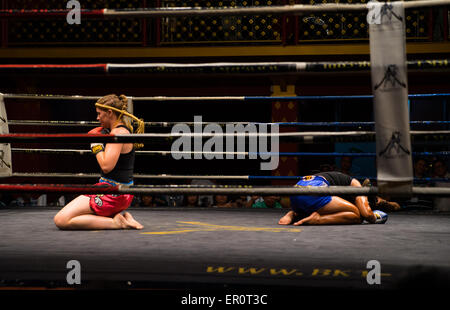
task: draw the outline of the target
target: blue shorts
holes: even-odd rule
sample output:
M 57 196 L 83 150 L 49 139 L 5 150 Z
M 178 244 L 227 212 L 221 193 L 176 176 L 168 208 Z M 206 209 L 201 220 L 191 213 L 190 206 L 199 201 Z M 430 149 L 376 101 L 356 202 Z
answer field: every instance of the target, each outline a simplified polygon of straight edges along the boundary
M 332 200 L 332 196 L 313 196 L 300 195 L 296 196 L 290 196 L 291 203 L 291 207 L 294 212 L 309 215 L 314 212 L 318 210 L 327 204 Z M 327 180 L 320 176 L 305 176 L 294 186 L 298 187 L 309 186 L 330 186 Z

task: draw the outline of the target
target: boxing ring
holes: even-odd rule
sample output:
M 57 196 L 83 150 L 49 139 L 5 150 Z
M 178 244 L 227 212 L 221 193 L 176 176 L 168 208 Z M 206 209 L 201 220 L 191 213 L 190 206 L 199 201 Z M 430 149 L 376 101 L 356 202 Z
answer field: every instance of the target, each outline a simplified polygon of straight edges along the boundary
M 447 289 L 450 285 L 450 215 L 446 212 L 405 210 L 389 213 L 389 221 L 383 225 L 285 226 L 276 224 L 288 209 L 158 207 L 148 208 L 135 205 L 128 209 L 144 226 L 143 230 L 93 231 L 61 231 L 55 225 L 52 219 L 61 206 L 17 207 L 0 208 L 1 227 L 0 290 L 29 289 L 172 289 L 183 292 L 190 289 L 257 289 L 269 292 L 287 290 L 330 289 L 374 292 L 419 289 Z M 2 106 L 0 139 L 3 171 L 0 194 L 51 194 L 64 195 L 87 194 L 182 195 L 286 196 L 297 195 L 358 195 L 373 196 L 387 194 L 396 197 L 426 196 L 433 197 L 450 197 L 450 187 L 424 187 L 412 179 L 397 186 L 345 187 L 340 186 L 299 188 L 291 186 L 267 185 L 272 180 L 290 180 L 293 184 L 303 176 L 256 174 L 151 174 L 139 172 L 139 165 L 135 167 L 136 186 L 92 186 L 100 174 L 84 172 L 33 172 L 13 171 L 14 156 L 18 154 L 46 154 L 72 156 L 75 161 L 83 160 L 92 153 L 85 146 L 92 142 L 107 143 L 139 143 L 169 146 L 174 140 L 182 138 L 210 138 L 218 135 L 211 133 L 178 133 L 170 132 L 180 121 L 148 121 L 144 114 L 146 133 L 123 135 L 82 134 L 99 123 L 90 121 L 8 119 L 5 104 L 11 99 L 17 104 L 36 100 L 59 104 L 69 101 L 83 105 L 94 103 L 99 96 L 17 93 L 2 93 L 0 97 Z M 342 62 L 269 62 L 182 64 L 160 63 L 119 64 L 115 63 L 89 64 L 40 64 L 0 65 L 0 74 L 77 74 L 83 71 L 101 77 L 108 74 L 120 76 L 128 73 L 176 75 L 181 72 L 190 75 L 226 74 L 237 75 L 296 75 L 305 73 L 360 72 L 372 70 L 371 62 L 363 61 Z M 244 137 L 273 138 L 305 145 L 344 142 L 377 142 L 376 122 L 218 122 L 213 125 L 287 127 L 290 131 L 256 133 L 246 132 Z M 82 18 L 153 17 L 167 17 L 203 14 L 220 15 L 238 15 L 271 13 L 290 14 L 347 10 L 367 10 L 367 5 L 326 5 L 289 5 L 280 7 L 205 9 L 181 8 L 114 10 L 81 10 Z M 130 96 L 131 111 L 142 105 L 161 105 L 168 102 L 200 102 L 206 105 L 216 102 L 243 102 L 347 100 L 374 100 L 374 94 L 354 96 Z M 149 161 L 156 157 L 180 158 L 211 155 L 253 157 L 274 156 L 297 157 L 355 157 L 380 158 L 380 152 L 285 152 L 269 150 L 263 151 L 180 151 L 143 148 L 135 153 Z M 445 146 L 450 138 L 449 121 L 423 120 L 407 122 L 411 143 L 440 143 Z M 65 17 L 69 10 L 1 10 L 0 18 Z M 425 59 L 406 62 L 407 71 L 449 71 L 449 59 Z M 81 270 L 81 283 L 67 283 L 71 260 L 79 262 Z M 436 152 L 417 151 L 412 147 L 410 157 L 449 157 L 450 150 Z M 411 1 L 404 3 L 404 7 L 417 7 L 449 5 L 450 1 Z M 57 129 L 57 133 L 27 133 L 12 131 L 17 126 Z M 450 94 L 438 91 L 427 94 L 406 94 L 410 101 L 416 98 L 449 98 Z M 182 181 L 204 179 L 222 182 L 216 185 L 191 185 Z M 374 261 L 379 262 L 378 283 L 370 282 Z M 413 129 L 417 126 L 442 126 L 439 130 Z M 446 178 L 420 180 L 424 182 L 449 182 Z M 190 128 L 199 124 L 187 119 L 183 124 Z M 221 137 L 236 137 L 237 133 L 221 133 Z M 360 176 L 361 182 L 365 177 L 377 182 L 377 176 Z M 67 128 L 76 128 L 76 133 L 67 133 Z M 313 132 L 307 128 L 322 128 Z M 68 143 L 78 147 L 67 148 Z M 10 181 L 20 179 L 20 184 Z
M 246 286 L 250 288 L 331 289 L 379 290 L 366 283 L 368 261 L 376 259 L 382 263 L 381 278 L 382 288 L 388 291 L 392 289 L 420 288 L 422 280 L 433 287 L 445 284 L 448 267 L 447 253 L 448 249 L 443 243 L 449 233 L 448 216 L 428 214 L 391 214 L 387 225 L 282 227 L 276 224 L 276 219 L 282 216 L 282 212 L 275 210 L 227 210 L 213 209 L 159 208 L 147 210 L 131 207 L 131 212 L 146 227 L 141 231 L 59 231 L 52 222 L 56 209 L 27 209 L 23 210 L 2 210 L 3 226 L 2 276 L 4 286 L 66 287 L 67 262 L 74 259 L 80 262 L 82 270 L 81 288 L 101 288 L 101 286 L 120 289 L 133 288 L 199 288 L 222 289 L 225 284 L 231 287 Z M 420 226 L 415 224 L 420 217 Z

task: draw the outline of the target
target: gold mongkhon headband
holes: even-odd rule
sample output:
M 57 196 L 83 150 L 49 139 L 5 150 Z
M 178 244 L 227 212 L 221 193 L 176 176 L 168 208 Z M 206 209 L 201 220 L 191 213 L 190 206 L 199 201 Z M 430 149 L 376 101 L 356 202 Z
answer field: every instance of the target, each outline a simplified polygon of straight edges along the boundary
M 138 126 L 136 130 L 136 133 L 144 133 L 145 125 L 144 120 L 138 118 L 132 114 L 125 110 L 122 110 L 108 105 L 104 105 L 96 102 L 95 106 L 98 107 L 105 109 L 109 109 L 117 112 L 120 113 L 118 119 L 121 119 L 124 114 L 126 116 L 137 122 Z M 144 144 L 138 143 L 134 143 L 135 148 L 142 148 Z

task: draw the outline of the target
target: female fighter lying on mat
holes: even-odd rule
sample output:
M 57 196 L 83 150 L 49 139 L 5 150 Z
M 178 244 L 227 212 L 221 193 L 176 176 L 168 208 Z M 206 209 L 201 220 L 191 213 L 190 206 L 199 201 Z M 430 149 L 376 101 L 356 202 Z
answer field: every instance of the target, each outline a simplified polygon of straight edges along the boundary
M 55 225 L 60 229 L 75 230 L 124 229 L 143 229 L 142 225 L 133 218 L 129 212 L 120 213 L 129 207 L 133 199 L 133 195 L 106 195 L 80 195 L 58 212 L 54 218 Z M 135 145 L 128 143 L 123 144 L 115 143 L 109 143 L 105 145 L 98 143 L 92 143 L 91 148 L 101 169 L 101 177 L 97 185 L 116 185 L 121 184 L 132 185 L 135 155 Z M 107 95 L 97 101 L 96 106 L 97 119 L 101 126 L 89 131 L 90 134 L 129 134 L 133 130 L 128 120 L 124 120 L 124 115 L 133 119 L 139 123 L 137 133 L 143 132 L 144 122 L 127 112 L 127 99 L 123 94 L 119 97 L 115 95 Z
M 370 223 L 385 223 L 387 220 L 387 214 L 378 210 L 371 210 L 367 196 L 357 196 L 356 198 L 332 196 L 311 196 L 299 195 L 290 197 L 292 210 L 279 220 L 279 224 L 284 225 L 294 224 L 295 226 L 304 224 L 315 225 L 323 224 L 327 225 L 336 224 L 360 224 L 365 220 Z M 339 172 L 322 172 L 311 176 L 304 176 L 295 186 L 351 186 L 362 187 L 359 181 L 349 176 Z

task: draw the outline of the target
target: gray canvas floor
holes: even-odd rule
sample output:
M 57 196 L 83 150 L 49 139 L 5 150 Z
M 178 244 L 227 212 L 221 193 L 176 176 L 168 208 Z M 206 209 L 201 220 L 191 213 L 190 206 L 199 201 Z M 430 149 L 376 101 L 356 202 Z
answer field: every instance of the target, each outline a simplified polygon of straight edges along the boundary
M 129 209 L 135 218 L 145 226 L 143 230 L 101 231 L 59 231 L 52 221 L 57 209 L 34 209 L 0 209 L 0 279 L 3 285 L 24 285 L 38 281 L 70 286 L 66 281 L 68 260 L 77 260 L 81 265 L 81 285 L 92 283 L 119 283 L 167 286 L 180 285 L 187 287 L 194 285 L 233 285 L 293 287 L 315 287 L 373 289 L 394 289 L 403 285 L 422 286 L 449 284 L 450 256 L 450 215 L 391 213 L 388 221 L 385 225 L 313 226 L 296 227 L 276 225 L 278 220 L 285 212 L 280 210 L 194 209 Z M 367 279 L 373 269 L 366 264 L 372 260 L 378 261 L 381 269 L 380 284 L 369 285 Z

